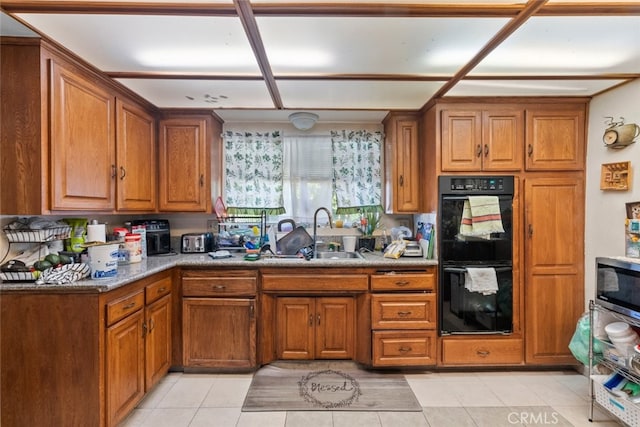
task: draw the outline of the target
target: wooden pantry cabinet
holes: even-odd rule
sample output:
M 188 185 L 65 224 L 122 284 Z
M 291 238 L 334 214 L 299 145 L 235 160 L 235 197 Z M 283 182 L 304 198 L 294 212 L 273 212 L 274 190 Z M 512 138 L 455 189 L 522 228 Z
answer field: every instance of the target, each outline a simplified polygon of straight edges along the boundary
M 384 152 L 385 166 L 385 210 L 390 213 L 414 213 L 421 212 L 421 191 L 423 187 L 420 174 L 421 164 L 419 134 L 419 118 L 416 113 L 402 112 L 391 112 L 383 121 L 385 132 Z
M 466 171 L 470 172 L 489 171 L 517 171 L 522 170 L 524 141 L 524 108 L 514 105 L 502 105 L 489 108 L 466 108 L 462 106 L 458 108 L 448 107 L 441 112 L 441 135 L 440 140 L 441 170 L 445 172 Z
M 256 367 L 256 308 L 257 272 L 249 270 L 226 270 L 222 271 L 202 270 L 183 270 L 182 275 L 182 304 L 183 364 L 185 368 L 249 369 Z
M 437 321 L 436 280 L 435 266 L 422 271 L 382 271 L 371 274 L 371 317 L 372 339 L 372 367 L 431 366 L 436 364 L 437 335 L 436 328 Z
M 40 214 L 58 211 L 152 211 L 156 209 L 155 165 L 156 153 L 155 124 L 150 105 L 78 60 L 45 41 L 38 39 L 2 37 L 0 88 L 3 101 L 2 108 L 2 126 L 0 149 L 3 165 L 0 177 L 3 183 L 0 205 L 4 214 Z
M 0 425 L 9 427 L 28 426 L 35 427 L 56 425 L 65 426 L 116 426 L 169 369 L 172 343 L 171 306 L 173 289 L 171 272 L 167 270 L 107 292 L 81 290 L 57 292 L 51 289 L 24 291 L 4 290 L 0 303 L 0 374 L 1 378 Z
M 526 363 L 531 364 L 572 364 L 576 363 L 567 346 L 574 332 L 576 323 L 584 309 L 584 182 L 581 174 L 558 177 L 526 177 L 524 185 L 525 227 L 524 245 L 525 281 L 525 317 Z

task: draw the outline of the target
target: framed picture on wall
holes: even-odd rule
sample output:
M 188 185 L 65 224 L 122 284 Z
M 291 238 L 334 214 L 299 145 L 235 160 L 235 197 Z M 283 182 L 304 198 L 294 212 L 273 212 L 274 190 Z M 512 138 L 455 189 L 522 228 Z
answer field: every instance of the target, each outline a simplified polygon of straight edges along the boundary
M 638 202 L 632 202 L 626 203 L 626 210 L 627 218 L 630 219 L 640 219 L 640 201 Z

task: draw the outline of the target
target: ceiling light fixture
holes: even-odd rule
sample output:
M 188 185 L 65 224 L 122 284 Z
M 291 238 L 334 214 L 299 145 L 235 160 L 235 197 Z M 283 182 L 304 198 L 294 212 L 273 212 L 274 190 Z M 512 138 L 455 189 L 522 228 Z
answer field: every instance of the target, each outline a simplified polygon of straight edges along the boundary
M 289 115 L 288 118 L 294 127 L 299 130 L 306 131 L 312 128 L 320 117 L 316 114 L 307 112 L 297 112 Z

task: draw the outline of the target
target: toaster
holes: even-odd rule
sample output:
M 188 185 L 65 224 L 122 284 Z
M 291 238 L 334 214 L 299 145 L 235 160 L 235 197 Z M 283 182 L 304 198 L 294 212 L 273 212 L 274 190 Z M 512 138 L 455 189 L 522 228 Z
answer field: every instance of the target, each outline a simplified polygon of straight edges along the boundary
M 181 253 L 206 253 L 210 252 L 214 250 L 214 235 L 210 232 L 206 232 L 204 233 L 193 233 L 183 234 L 181 238 Z

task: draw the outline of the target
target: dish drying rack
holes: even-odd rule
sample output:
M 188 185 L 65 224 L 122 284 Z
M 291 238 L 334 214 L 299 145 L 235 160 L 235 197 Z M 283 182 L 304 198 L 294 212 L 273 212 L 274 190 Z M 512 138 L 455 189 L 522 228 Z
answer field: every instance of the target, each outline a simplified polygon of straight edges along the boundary
M 247 242 L 250 242 L 257 247 L 261 247 L 264 242 L 264 237 L 266 230 L 266 211 L 262 211 L 261 215 L 230 216 L 214 219 L 214 229 L 218 229 L 215 234 L 217 248 L 221 249 L 243 251 L 247 248 L 243 245 Z

